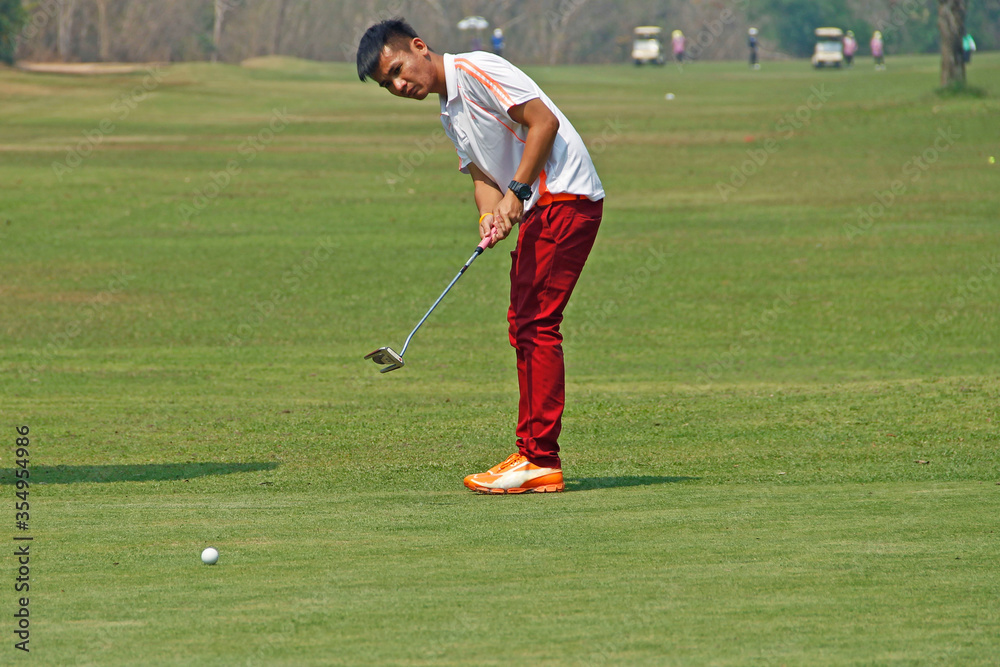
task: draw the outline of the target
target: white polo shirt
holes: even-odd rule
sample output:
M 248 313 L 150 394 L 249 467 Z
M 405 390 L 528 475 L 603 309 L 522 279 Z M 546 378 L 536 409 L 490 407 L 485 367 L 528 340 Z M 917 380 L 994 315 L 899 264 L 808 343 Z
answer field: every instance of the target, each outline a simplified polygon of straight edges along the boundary
M 447 87 L 447 99 L 440 95 L 441 119 L 445 132 L 454 145 L 460 159 L 460 172 L 469 173 L 468 165 L 473 162 L 505 192 L 521 161 L 528 128 L 515 122 L 508 114 L 509 108 L 538 98 L 557 116 L 560 126 L 551 152 L 538 179 L 532 185 L 533 197 L 524 205 L 527 212 L 545 193 L 581 195 L 595 202 L 605 197 L 605 193 L 583 140 L 569 121 L 532 79 L 506 60 L 491 53 L 478 51 L 473 53 L 443 55 Z

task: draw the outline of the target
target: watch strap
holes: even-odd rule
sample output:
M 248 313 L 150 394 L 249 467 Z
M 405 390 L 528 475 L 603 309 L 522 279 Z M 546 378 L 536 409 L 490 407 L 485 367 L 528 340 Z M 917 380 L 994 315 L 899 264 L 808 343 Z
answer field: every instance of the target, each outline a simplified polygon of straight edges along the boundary
M 533 193 L 531 189 L 530 185 L 513 180 L 512 180 L 508 186 L 509 189 L 522 201 L 526 201 L 530 199 Z

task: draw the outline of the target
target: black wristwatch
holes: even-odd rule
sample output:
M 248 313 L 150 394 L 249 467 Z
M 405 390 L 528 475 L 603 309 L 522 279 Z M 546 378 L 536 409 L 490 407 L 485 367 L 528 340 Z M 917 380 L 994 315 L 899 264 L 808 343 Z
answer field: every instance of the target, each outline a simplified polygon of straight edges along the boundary
M 530 185 L 519 182 L 513 179 L 507 187 L 513 192 L 517 198 L 523 202 L 528 201 L 533 195 Z

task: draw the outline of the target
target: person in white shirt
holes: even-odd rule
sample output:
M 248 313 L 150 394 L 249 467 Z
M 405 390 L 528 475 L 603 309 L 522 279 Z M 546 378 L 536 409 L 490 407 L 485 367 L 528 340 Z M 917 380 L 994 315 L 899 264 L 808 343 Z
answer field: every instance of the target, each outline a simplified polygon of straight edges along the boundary
M 529 76 L 501 57 L 483 51 L 455 55 L 434 53 L 405 20 L 391 19 L 371 26 L 362 37 L 357 54 L 358 76 L 363 82 L 370 78 L 396 96 L 422 100 L 433 93 L 439 95 L 441 121 L 458 154 L 460 171 L 471 176 L 478 210 L 480 239 L 491 238 L 490 248 L 518 228 L 516 249 L 512 252 L 511 299 L 508 311 L 509 339 L 516 352 L 520 398 L 516 431 L 518 451 L 486 472 L 467 476 L 463 482 L 470 490 L 490 494 L 561 491 L 565 489 L 558 444 L 565 397 L 564 365 L 560 325 L 565 307 L 592 248 L 603 214 L 604 190 L 583 141 L 570 122 Z

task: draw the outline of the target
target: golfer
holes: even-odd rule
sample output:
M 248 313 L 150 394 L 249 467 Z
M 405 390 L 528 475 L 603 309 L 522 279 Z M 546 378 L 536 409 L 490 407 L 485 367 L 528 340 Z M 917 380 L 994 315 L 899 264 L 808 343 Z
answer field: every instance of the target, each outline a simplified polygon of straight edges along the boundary
M 360 80 L 372 79 L 395 96 L 421 100 L 434 93 L 439 96 L 441 121 L 458 154 L 460 171 L 471 175 L 479 219 L 480 240 L 490 237 L 490 248 L 517 228 L 517 245 L 512 254 L 508 339 L 515 350 L 520 399 L 516 431 L 518 451 L 485 472 L 466 476 L 465 487 L 483 493 L 551 492 L 565 490 L 558 445 L 564 402 L 564 367 L 560 328 L 563 312 L 594 243 L 602 217 L 604 190 L 584 143 L 566 117 L 528 76 L 498 55 L 482 52 L 453 55 L 434 53 L 405 21 L 396 18 L 371 26 L 362 37 L 356 59 Z
M 875 31 L 870 41 L 870 47 L 875 63 L 875 70 L 885 70 L 884 49 L 884 44 L 882 34 L 880 31 Z

